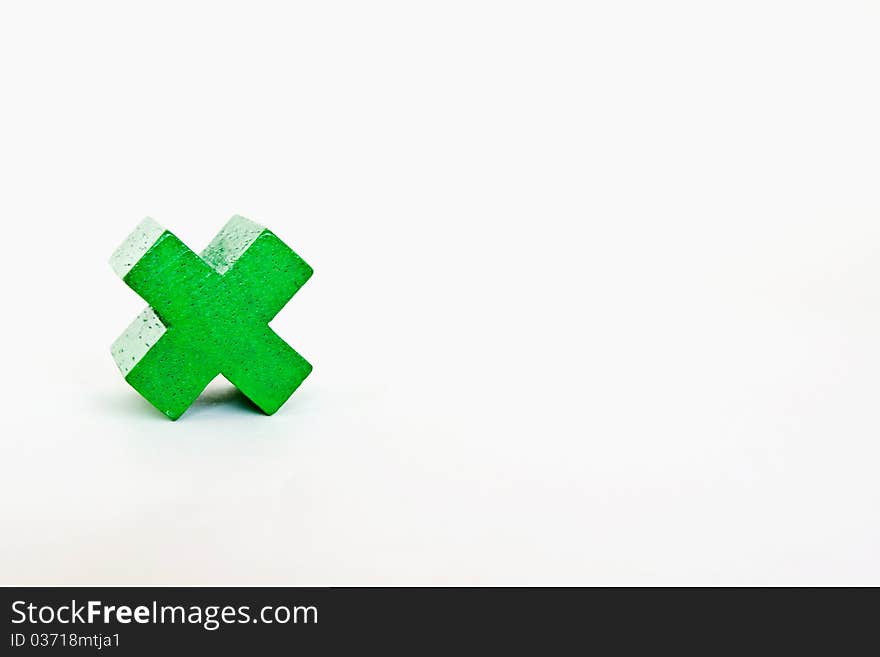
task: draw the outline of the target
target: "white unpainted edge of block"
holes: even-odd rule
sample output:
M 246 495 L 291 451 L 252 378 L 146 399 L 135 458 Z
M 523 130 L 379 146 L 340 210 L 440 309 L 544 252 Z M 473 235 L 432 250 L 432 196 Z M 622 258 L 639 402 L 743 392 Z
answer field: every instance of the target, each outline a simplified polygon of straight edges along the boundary
M 147 217 L 135 228 L 113 254 L 110 259 L 110 265 L 120 278 L 124 278 L 127 274 L 141 258 L 165 232 L 164 228 L 151 218 Z

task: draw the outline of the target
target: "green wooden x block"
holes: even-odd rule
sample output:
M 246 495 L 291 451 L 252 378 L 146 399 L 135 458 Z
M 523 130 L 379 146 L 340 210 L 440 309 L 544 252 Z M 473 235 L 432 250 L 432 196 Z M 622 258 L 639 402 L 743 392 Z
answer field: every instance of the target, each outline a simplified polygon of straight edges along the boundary
M 270 231 L 244 217 L 234 216 L 199 256 L 152 219 L 143 220 L 113 255 L 110 264 L 123 281 L 150 304 L 112 345 L 111 352 L 126 381 L 169 418 L 177 420 L 216 376 L 221 373 L 266 414 L 275 413 L 309 374 L 313 367 L 273 331 L 267 324 L 311 276 L 313 269 Z

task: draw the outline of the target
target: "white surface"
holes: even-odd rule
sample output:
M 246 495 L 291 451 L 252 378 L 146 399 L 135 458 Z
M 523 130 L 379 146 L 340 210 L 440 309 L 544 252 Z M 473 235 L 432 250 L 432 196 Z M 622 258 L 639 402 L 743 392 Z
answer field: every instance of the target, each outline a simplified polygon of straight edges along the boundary
M 0 431 L 0 579 L 1 583 L 512 584 L 880 584 L 880 85 L 880 8 L 874 3 L 737 2 L 733 3 L 319 3 L 293 8 L 260 4 L 9 3 L 0 10 L 0 174 L 6 243 L 3 260 L 3 410 Z M 272 326 L 316 366 L 313 375 L 275 417 L 257 415 L 220 381 L 176 424 L 156 412 L 122 381 L 108 347 L 144 305 L 106 265 L 113 248 L 148 214 L 198 250 L 237 212 L 269 226 L 317 271 Z

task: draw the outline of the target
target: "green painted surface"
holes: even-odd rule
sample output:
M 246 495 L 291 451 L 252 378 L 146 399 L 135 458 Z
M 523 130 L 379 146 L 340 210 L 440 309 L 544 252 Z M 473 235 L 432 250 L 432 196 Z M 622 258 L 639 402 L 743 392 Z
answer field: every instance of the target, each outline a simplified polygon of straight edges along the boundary
M 263 411 L 271 415 L 283 404 L 310 373 L 312 366 L 267 326 L 270 321 L 313 273 L 311 267 L 269 230 L 238 215 L 231 219 L 200 256 L 194 253 L 175 236 L 150 219 L 144 220 L 111 257 L 110 264 L 125 283 L 150 304 L 114 343 L 110 351 L 127 382 L 169 418 L 178 419 L 217 374 L 222 374 Z

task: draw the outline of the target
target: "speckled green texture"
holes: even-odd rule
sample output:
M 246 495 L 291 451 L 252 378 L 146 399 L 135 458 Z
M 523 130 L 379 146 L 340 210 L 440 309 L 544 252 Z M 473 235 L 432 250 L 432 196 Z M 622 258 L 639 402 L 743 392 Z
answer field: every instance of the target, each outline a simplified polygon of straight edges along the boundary
M 149 304 L 111 347 L 111 352 L 126 381 L 170 419 L 178 419 L 216 375 L 222 374 L 268 415 L 276 412 L 310 373 L 312 366 L 268 327 L 268 323 L 311 276 L 313 269 L 269 230 L 241 216 L 233 217 L 200 256 L 151 219 L 145 219 L 111 257 L 110 264 L 120 277 Z

